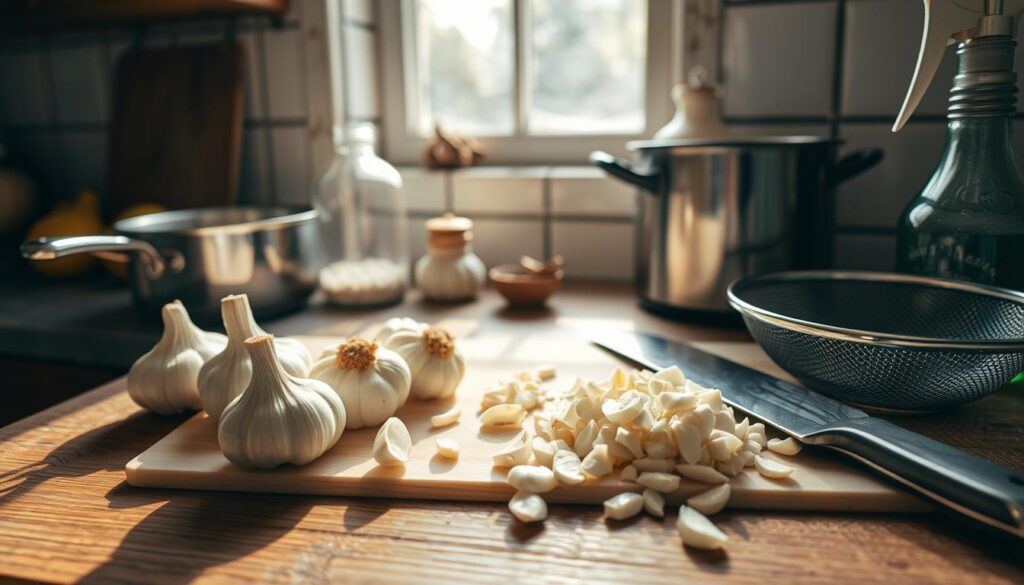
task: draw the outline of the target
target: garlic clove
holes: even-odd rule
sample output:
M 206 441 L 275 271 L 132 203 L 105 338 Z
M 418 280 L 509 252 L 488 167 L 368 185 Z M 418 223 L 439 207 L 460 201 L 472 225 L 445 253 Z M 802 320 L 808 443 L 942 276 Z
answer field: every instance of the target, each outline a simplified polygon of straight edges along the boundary
M 347 428 L 354 429 L 376 426 L 393 416 L 406 401 L 410 393 L 411 373 L 404 360 L 395 352 L 381 347 L 376 342 L 351 337 L 315 363 L 309 373 L 309 377 L 327 383 L 339 396 L 345 404 L 349 414 Z
M 637 468 L 632 465 L 627 465 L 621 470 L 620 475 L 620 481 L 635 482 L 638 476 L 638 472 Z
M 789 477 L 793 471 L 791 467 L 764 457 L 757 454 L 754 458 L 754 464 L 759 474 L 767 478 L 780 479 Z
M 664 498 L 661 493 L 650 489 L 645 489 L 642 494 L 643 500 L 643 507 L 648 513 L 659 518 L 664 516 Z
M 767 447 L 770 451 L 784 455 L 790 456 L 794 456 L 798 454 L 802 447 L 798 441 L 791 437 L 788 437 L 784 439 L 770 439 L 767 443 Z
M 640 432 L 632 431 L 624 427 L 619 427 L 616 431 L 615 442 L 629 450 L 632 455 L 637 459 L 641 459 L 645 457 L 642 445 L 642 437 Z
M 278 360 L 272 335 L 262 335 L 246 340 L 245 346 L 253 365 L 252 377 L 246 390 L 225 407 L 218 424 L 218 441 L 224 455 L 235 464 L 249 467 L 270 468 L 286 463 L 302 465 L 314 460 L 335 444 L 344 430 L 346 414 L 343 403 L 327 385 L 314 380 L 295 378 L 285 371 Z
M 709 520 L 697 510 L 686 506 L 681 506 L 677 523 L 677 529 L 684 544 L 696 548 L 713 550 L 721 548 L 728 541 L 728 537 Z
M 550 468 L 552 467 L 554 455 L 557 449 L 553 442 L 544 439 L 540 437 L 534 437 L 531 442 L 531 446 L 534 458 L 537 464 Z
M 172 414 L 188 409 L 202 408 L 198 387 L 199 372 L 206 361 L 212 358 L 224 349 L 227 340 L 224 336 L 203 331 L 192 323 L 184 306 L 179 300 L 164 306 L 161 311 L 164 327 L 162 337 L 151 350 L 136 360 L 129 372 L 126 383 L 129 396 L 139 405 L 160 414 Z
M 403 465 L 408 459 L 412 444 L 411 437 L 404 423 L 396 417 L 390 417 L 383 423 L 374 440 L 373 451 L 374 458 L 381 466 L 392 466 Z
M 499 404 L 489 408 L 482 413 L 479 418 L 482 426 L 519 426 L 527 414 L 523 406 L 519 404 Z
M 728 483 L 724 483 L 687 499 L 687 505 L 697 510 L 705 515 L 711 515 L 720 512 L 728 503 L 731 493 L 731 488 Z
M 441 414 L 435 415 L 430 418 L 431 428 L 441 428 L 455 424 L 458 422 L 461 416 L 461 409 L 457 406 L 456 406 Z
M 678 421 L 673 421 L 670 426 L 676 441 L 681 457 L 686 463 L 691 464 L 697 463 L 701 457 L 702 445 L 702 440 L 700 428 L 686 422 Z
M 520 465 L 511 468 L 507 475 L 507 482 L 513 487 L 518 490 L 533 493 L 544 493 L 552 490 L 559 485 L 552 470 L 542 466 Z
M 674 492 L 679 489 L 680 478 L 673 474 L 661 472 L 643 472 L 637 478 L 636 483 L 640 485 L 663 493 Z
M 663 472 L 667 473 L 673 471 L 674 467 L 674 460 L 666 458 L 652 458 L 648 457 L 634 460 L 632 464 L 638 471 L 645 472 Z
M 636 515 L 643 509 L 644 503 L 644 497 L 640 494 L 629 492 L 624 492 L 606 500 L 603 504 L 606 517 L 617 520 L 624 520 Z
M 444 458 L 453 459 L 457 459 L 459 456 L 459 446 L 456 440 L 450 437 L 439 437 L 435 442 L 437 454 Z
M 599 478 L 604 476 L 611 472 L 613 468 L 613 463 L 609 454 L 608 445 L 596 445 L 582 461 L 581 466 L 582 471 L 591 476 Z
M 582 471 L 582 463 L 576 452 L 569 450 L 559 450 L 554 455 L 552 463 L 552 469 L 555 476 L 559 483 L 565 485 L 578 485 L 584 482 L 586 478 Z
M 725 484 L 729 482 L 729 478 L 711 467 L 701 465 L 681 464 L 675 467 L 676 471 L 683 477 L 699 482 L 711 484 Z
M 512 514 L 520 521 L 526 523 L 541 521 L 547 517 L 548 510 L 545 501 L 539 496 L 535 494 L 527 492 L 517 492 L 510 501 L 508 507 Z
M 493 464 L 497 467 L 513 467 L 517 465 L 522 465 L 527 464 L 532 453 L 532 446 L 525 431 L 522 431 L 511 441 L 505 445 L 497 452 L 493 456 Z

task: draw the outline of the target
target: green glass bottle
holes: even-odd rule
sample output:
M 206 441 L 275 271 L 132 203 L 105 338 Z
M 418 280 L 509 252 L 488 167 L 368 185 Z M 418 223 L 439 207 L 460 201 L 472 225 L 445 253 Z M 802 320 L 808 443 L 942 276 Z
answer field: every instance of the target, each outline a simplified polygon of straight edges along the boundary
M 940 163 L 923 189 L 904 210 L 898 223 L 896 267 L 901 272 L 965 280 L 1024 290 L 1024 182 L 1015 160 L 1012 142 L 1012 125 L 1016 107 L 1016 76 L 1013 72 L 1013 56 L 1016 43 L 1012 36 L 1000 34 L 967 39 L 958 43 L 958 69 L 950 95 L 946 143 Z

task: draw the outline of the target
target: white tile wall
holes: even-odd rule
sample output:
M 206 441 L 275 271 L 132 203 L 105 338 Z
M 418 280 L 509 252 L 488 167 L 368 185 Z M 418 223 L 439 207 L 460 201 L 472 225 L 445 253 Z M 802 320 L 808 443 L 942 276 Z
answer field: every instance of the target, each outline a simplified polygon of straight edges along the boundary
M 8 54 L 0 55 L 0 117 L 6 123 L 22 125 L 29 124 L 40 124 L 46 121 L 48 114 L 48 95 L 45 76 L 45 54 L 40 51 L 21 51 Z
M 933 123 L 910 123 L 898 133 L 892 133 L 886 124 L 856 124 L 844 126 L 840 131 L 847 142 L 843 152 L 858 148 L 881 147 L 885 153 L 885 158 L 878 166 L 842 185 L 838 188 L 837 223 L 841 226 L 862 226 L 894 228 L 899 215 L 905 206 L 921 189 L 937 165 L 944 144 L 945 124 L 941 122 Z
M 544 212 L 543 193 L 543 184 L 547 171 L 547 167 L 529 167 L 525 168 L 477 168 L 455 172 L 452 177 L 454 211 L 461 214 L 486 213 L 505 213 L 540 216 Z
M 636 215 L 637 205 L 637 189 L 623 182 L 608 176 L 601 170 L 593 167 L 554 167 L 551 172 L 549 180 L 553 215 L 563 215 L 631 218 Z
M 67 48 L 51 49 L 50 54 L 53 88 L 56 101 L 56 114 L 58 122 L 67 123 L 100 122 L 106 120 L 109 89 L 107 83 L 106 60 L 100 45 L 95 42 L 84 46 Z
M 552 224 L 552 253 L 564 255 L 566 277 L 592 280 L 615 281 L 629 281 L 633 276 L 635 237 L 635 230 L 631 223 L 616 223 L 581 221 L 562 221 L 554 220 Z
M 726 11 L 723 44 L 723 60 L 725 93 L 724 109 L 725 115 L 740 116 L 789 115 L 795 116 L 828 115 L 831 99 L 830 95 L 837 2 L 819 2 L 772 3 L 764 5 L 734 6 Z
M 275 201 L 280 204 L 299 205 L 309 205 L 311 198 L 311 189 L 313 178 L 309 177 L 309 144 L 306 127 L 274 128 L 270 131 L 272 143 Z
M 543 235 L 543 223 L 539 220 L 522 220 L 482 219 L 476 218 L 474 222 L 474 233 L 473 246 L 476 253 L 488 267 L 508 263 L 516 263 L 523 254 L 539 258 L 544 256 Z
M 344 25 L 343 36 L 345 53 L 346 79 L 350 81 L 345 84 L 345 94 L 348 104 L 346 110 L 349 117 L 361 119 L 376 119 L 379 114 L 377 85 L 375 81 L 376 56 L 376 33 L 358 26 Z
M 296 118 L 305 116 L 307 99 L 306 93 L 305 74 L 303 67 L 304 59 L 301 31 L 293 29 L 263 36 L 265 51 L 268 97 L 268 110 L 270 118 Z
M 836 239 L 834 263 L 836 268 L 858 270 L 871 270 L 890 271 L 894 269 L 895 249 L 895 236 L 863 234 L 839 234 Z
M 408 223 L 409 258 L 411 264 L 411 268 L 414 268 L 415 262 L 426 253 L 426 247 L 427 231 L 425 227 L 423 218 L 410 217 Z
M 446 209 L 446 173 L 429 171 L 418 167 L 404 167 L 399 169 L 401 174 L 409 211 L 423 213 L 443 213 Z

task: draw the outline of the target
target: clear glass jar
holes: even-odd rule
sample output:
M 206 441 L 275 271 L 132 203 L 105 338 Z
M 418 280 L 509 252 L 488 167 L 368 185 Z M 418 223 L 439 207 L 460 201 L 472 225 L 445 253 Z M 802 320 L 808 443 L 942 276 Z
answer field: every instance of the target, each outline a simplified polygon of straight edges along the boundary
M 320 212 L 321 230 L 321 249 L 325 262 L 319 274 L 320 285 L 332 302 L 341 306 L 361 307 L 394 304 L 403 299 L 409 273 L 407 231 L 407 209 L 400 173 L 373 151 L 376 135 L 374 126 L 369 123 L 355 123 L 334 130 L 336 156 L 331 167 L 319 181 L 314 197 L 314 207 Z

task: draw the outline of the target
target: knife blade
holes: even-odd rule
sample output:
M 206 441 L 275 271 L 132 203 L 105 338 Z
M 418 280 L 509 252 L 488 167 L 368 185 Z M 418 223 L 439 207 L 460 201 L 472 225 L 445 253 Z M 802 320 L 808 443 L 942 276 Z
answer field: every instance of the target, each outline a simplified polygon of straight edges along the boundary
M 647 334 L 615 331 L 592 338 L 593 343 L 641 367 L 656 370 L 675 365 L 698 384 L 719 389 L 725 402 L 774 426 L 804 443 L 830 448 L 849 456 L 939 504 L 968 518 L 1020 538 L 1024 538 L 1024 474 L 998 466 L 942 443 L 904 429 L 838 401 L 688 345 Z

